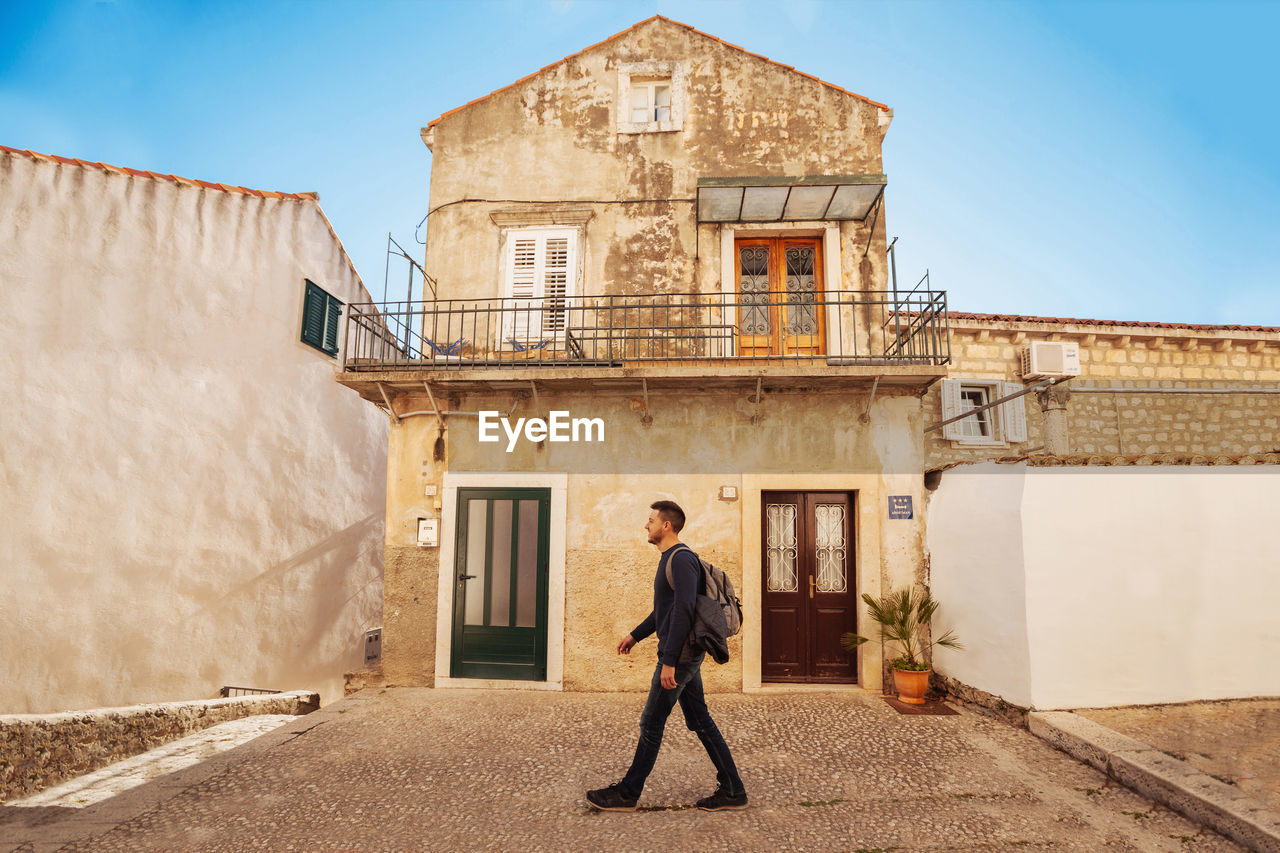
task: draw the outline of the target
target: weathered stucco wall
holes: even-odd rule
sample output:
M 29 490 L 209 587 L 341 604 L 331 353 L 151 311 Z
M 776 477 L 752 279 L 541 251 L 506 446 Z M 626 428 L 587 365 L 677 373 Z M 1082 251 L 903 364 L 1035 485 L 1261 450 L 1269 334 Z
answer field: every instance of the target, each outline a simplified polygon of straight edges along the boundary
M 505 437 L 498 445 L 478 442 L 478 419 L 452 416 L 444 434 L 444 458 L 436 442 L 441 433 L 435 417 L 410 417 L 392 428 L 392 471 L 388 493 L 388 585 L 384 671 L 393 683 L 430 684 L 438 609 L 423 593 L 438 586 L 439 549 L 415 547 L 417 518 L 442 516 L 435 500 L 424 495 L 433 485 L 442 496 L 443 472 L 568 472 L 565 556 L 564 690 L 643 690 L 652 672 L 655 644 L 651 639 L 627 657 L 618 657 L 613 648 L 651 609 L 657 553 L 645 540 L 643 526 L 651 502 L 668 497 L 682 504 L 690 519 L 681 538 L 731 575 L 749 616 L 743 635 L 731 642 L 731 664 L 703 668 L 709 690 L 736 690 L 751 682 L 751 654 L 759 656 L 759 521 L 743 516 L 751 492 L 757 516 L 759 487 L 856 490 L 863 518 L 878 519 L 888 494 L 913 494 L 917 508 L 922 498 L 919 399 L 914 396 L 879 396 L 866 426 L 857 419 L 867 405 L 866 393 L 766 393 L 756 424 L 749 390 L 705 392 L 692 397 L 678 390 L 650 390 L 650 425 L 643 424 L 643 400 L 625 393 L 539 393 L 540 411 L 526 394 L 454 394 L 448 402 L 451 411 L 497 410 L 514 418 L 542 416 L 555 409 L 605 421 L 604 442 L 531 444 L 523 439 L 507 454 Z M 922 519 L 860 526 L 854 565 L 859 592 L 900 585 L 921 577 Z M 863 646 L 863 686 L 879 687 L 880 649 Z M 404 399 L 402 411 L 430 410 L 426 397 Z M 737 487 L 738 501 L 720 500 L 720 486 Z M 455 532 L 441 527 L 442 540 Z
M 0 711 L 36 712 L 211 696 L 224 684 L 319 691 L 326 701 L 341 696 L 343 671 L 362 664 L 362 631 L 380 624 L 386 433 L 385 416 L 333 381 L 335 360 L 299 341 L 305 276 L 345 301 L 369 299 L 315 202 L 266 198 L 0 153 L 0 374 L 0 409 L 3 419 L 0 560 Z
M 1022 349 L 1032 340 L 1066 340 L 1079 344 L 1082 375 L 1070 381 L 1067 430 L 1070 452 L 1127 455 L 1163 453 L 1240 455 L 1280 450 L 1280 394 L 1268 393 L 1280 386 L 1280 333 L 1273 331 L 1115 325 L 1076 325 L 1066 321 L 953 323 L 951 334 L 952 359 L 948 376 L 957 379 L 1002 379 L 1019 382 L 1019 360 Z M 925 442 L 930 467 L 957 461 L 977 461 L 1024 453 L 1043 446 L 1043 415 L 1033 393 L 1022 398 L 1027 414 L 1028 442 L 995 447 L 963 447 L 941 438 L 941 431 L 930 432 Z M 1143 393 L 1144 389 L 1176 388 L 1256 389 L 1264 393 Z M 924 400 L 931 422 L 941 419 L 941 393 L 935 387 Z M 1095 386 L 1131 388 L 1118 394 L 1075 390 Z
M 881 145 L 891 114 L 869 102 L 669 21 L 655 20 L 583 52 L 435 122 L 431 128 L 432 166 L 425 269 L 440 283 L 440 298 L 500 297 L 501 230 L 491 217 L 494 213 L 544 211 L 551 221 L 569 211 L 589 215 L 582 248 L 582 293 L 602 295 L 720 290 L 720 225 L 696 225 L 695 205 L 697 178 L 720 177 L 881 174 Z M 653 60 L 683 64 L 687 105 L 681 130 L 620 134 L 616 119 L 620 66 Z M 871 222 L 840 223 L 843 289 L 882 289 L 887 276 L 883 213 Z M 791 234 L 820 233 L 824 223 L 785 223 Z
M 1089 468 L 1054 468 L 985 464 L 947 470 L 929 504 L 928 537 L 933 592 L 943 604 L 937 628 L 954 628 L 968 647 L 963 651 L 937 650 L 936 663 L 940 673 L 1023 706 L 1047 709 L 1113 706 L 1276 695 L 1280 690 L 1280 632 L 1272 609 L 1280 590 L 1273 525 L 1273 497 L 1280 486 L 1280 468 L 1274 465 Z

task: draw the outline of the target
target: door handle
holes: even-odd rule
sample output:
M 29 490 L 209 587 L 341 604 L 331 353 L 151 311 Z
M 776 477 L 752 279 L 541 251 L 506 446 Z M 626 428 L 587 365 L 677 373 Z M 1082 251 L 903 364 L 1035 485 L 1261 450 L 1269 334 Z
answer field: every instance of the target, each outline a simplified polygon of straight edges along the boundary
M 476 575 L 460 575 L 458 579 L 459 583 L 465 582 L 465 581 L 476 578 Z
M 814 598 L 815 590 L 815 579 L 813 575 L 809 575 L 809 596 L 811 599 Z

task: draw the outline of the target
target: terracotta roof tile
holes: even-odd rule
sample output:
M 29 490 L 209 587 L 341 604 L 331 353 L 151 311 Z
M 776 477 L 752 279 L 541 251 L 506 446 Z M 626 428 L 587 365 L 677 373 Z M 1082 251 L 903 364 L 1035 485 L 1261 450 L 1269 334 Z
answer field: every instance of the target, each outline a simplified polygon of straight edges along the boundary
M 1032 467 L 1127 466 L 1258 465 L 1280 465 L 1280 452 L 1264 452 L 1260 453 L 1235 455 L 1220 454 L 1160 453 L 1125 455 L 1102 453 L 1075 453 L 1063 455 L 1043 454 L 1003 457 L 995 461 L 1005 464 L 1024 462 Z
M 1025 464 L 1030 467 L 1135 467 L 1158 466 L 1225 466 L 1280 465 L 1280 450 L 1257 453 L 1235 455 L 1225 454 L 1159 453 L 1124 455 L 1105 453 L 1074 453 L 1062 455 L 1046 454 L 1031 454 L 1001 457 L 990 461 L 1000 464 Z M 956 461 L 929 470 L 934 471 L 945 471 L 977 463 L 962 461 Z
M 538 75 L 565 62 L 572 60 L 599 46 L 619 38 L 648 23 L 658 20 L 673 24 L 750 56 L 769 63 L 782 69 L 798 73 L 827 87 L 860 100 L 883 111 L 890 111 L 888 106 L 803 72 L 799 72 L 792 66 L 771 60 L 760 54 L 753 53 L 708 33 L 698 30 L 690 25 L 676 21 L 661 15 L 655 15 L 628 28 L 548 65 L 507 85 L 447 111 L 428 123 L 427 127 L 432 127 L 447 117 L 507 90 L 523 84 Z
M 29 157 L 60 164 L 95 169 L 111 173 L 124 174 L 132 176 L 167 181 L 190 186 L 261 197 L 268 197 L 299 200 L 319 200 L 315 193 L 267 193 L 242 187 L 214 183 L 167 174 L 163 174 L 83 160 L 47 154 L 0 145 L 0 152 Z
M 947 312 L 948 321 L 965 320 L 1004 323 L 1038 323 L 1063 325 L 1112 326 L 1143 328 L 1230 331 L 1280 332 L 1280 327 L 1232 325 L 1192 324 L 1135 321 L 1123 321 L 1019 315 L 985 314 L 961 312 Z

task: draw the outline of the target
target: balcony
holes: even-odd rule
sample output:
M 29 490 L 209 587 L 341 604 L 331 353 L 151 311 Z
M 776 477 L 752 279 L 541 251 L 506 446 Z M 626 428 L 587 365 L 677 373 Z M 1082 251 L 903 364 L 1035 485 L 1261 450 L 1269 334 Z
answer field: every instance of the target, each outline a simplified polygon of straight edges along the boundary
M 567 298 L 461 300 L 351 304 L 346 313 L 341 381 L 363 391 L 373 382 L 401 385 L 427 380 L 462 385 L 537 381 L 606 383 L 611 378 L 684 379 L 802 378 L 854 384 L 874 378 L 890 382 L 929 383 L 941 375 L 950 355 L 944 292 L 915 290 L 896 297 L 885 292 L 847 291 L 782 298 L 778 293 L 609 295 Z

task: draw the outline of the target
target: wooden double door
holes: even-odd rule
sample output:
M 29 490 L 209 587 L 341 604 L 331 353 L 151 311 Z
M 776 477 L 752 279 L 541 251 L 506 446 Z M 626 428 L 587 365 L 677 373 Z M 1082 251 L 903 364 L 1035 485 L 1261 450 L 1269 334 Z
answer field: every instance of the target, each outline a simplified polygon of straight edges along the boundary
M 821 355 L 824 351 L 824 319 L 826 300 L 822 275 L 822 241 L 818 238 L 752 238 L 737 240 L 735 245 L 738 310 L 737 328 L 739 356 L 756 357 L 786 355 Z
M 853 521 L 854 495 L 840 492 L 765 492 L 762 496 L 762 681 L 770 682 L 856 683 L 856 654 L 843 650 L 839 639 L 844 632 L 857 632 L 857 592 L 855 587 Z

